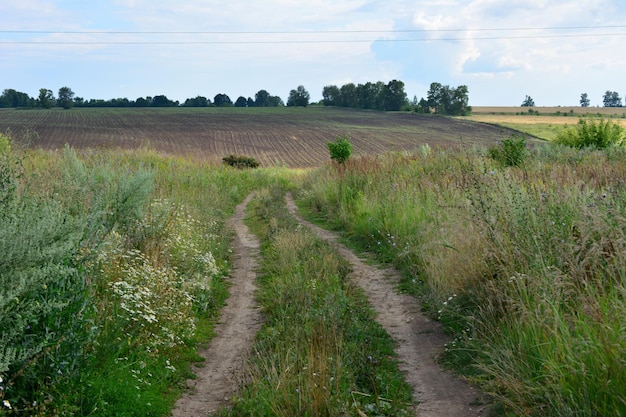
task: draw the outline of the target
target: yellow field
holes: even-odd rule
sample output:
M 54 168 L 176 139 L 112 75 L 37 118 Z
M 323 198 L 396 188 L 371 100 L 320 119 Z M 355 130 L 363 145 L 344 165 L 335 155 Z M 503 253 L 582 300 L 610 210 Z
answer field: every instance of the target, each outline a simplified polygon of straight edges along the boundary
M 478 106 L 472 108 L 472 115 L 465 118 L 474 121 L 498 125 L 514 129 L 541 139 L 550 140 L 556 138 L 558 132 L 566 126 L 578 123 L 579 117 L 601 117 L 610 118 L 626 128 L 626 107 L 589 107 L 585 108 L 581 107 L 486 107 Z M 539 113 L 540 114 L 529 114 L 529 108 Z

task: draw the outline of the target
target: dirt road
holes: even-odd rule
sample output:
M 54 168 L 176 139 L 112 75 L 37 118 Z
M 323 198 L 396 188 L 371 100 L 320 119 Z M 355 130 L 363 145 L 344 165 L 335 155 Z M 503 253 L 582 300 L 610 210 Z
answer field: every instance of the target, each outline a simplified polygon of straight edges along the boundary
M 297 213 L 297 208 L 291 194 L 287 194 L 286 201 L 288 209 L 299 221 L 317 234 L 337 247 L 342 256 L 349 261 L 353 269 L 350 278 L 363 289 L 370 302 L 377 314 L 377 320 L 398 344 L 396 351 L 400 362 L 400 369 L 404 372 L 407 382 L 412 386 L 414 399 L 418 402 L 417 417 L 471 417 L 485 414 L 484 407 L 474 405 L 482 395 L 478 390 L 444 370 L 435 361 L 436 355 L 442 351 L 444 345 L 448 340 L 441 326 L 421 313 L 417 302 L 414 297 L 397 293 L 396 284 L 400 277 L 399 272 L 392 268 L 382 270 L 365 263 L 350 250 L 338 242 L 338 234 L 322 229 L 300 217 Z
M 233 252 L 233 273 L 231 280 L 230 295 L 225 306 L 222 310 L 218 324 L 215 329 L 216 335 L 207 348 L 199 352 L 206 360 L 195 368 L 196 379 L 187 381 L 190 391 L 179 399 L 172 414 L 173 417 L 204 417 L 227 402 L 238 387 L 245 360 L 253 343 L 254 338 L 262 323 L 261 315 L 254 300 L 255 283 L 259 242 L 248 230 L 243 221 L 245 208 L 254 195 L 250 195 L 237 207 L 228 224 L 236 231 Z

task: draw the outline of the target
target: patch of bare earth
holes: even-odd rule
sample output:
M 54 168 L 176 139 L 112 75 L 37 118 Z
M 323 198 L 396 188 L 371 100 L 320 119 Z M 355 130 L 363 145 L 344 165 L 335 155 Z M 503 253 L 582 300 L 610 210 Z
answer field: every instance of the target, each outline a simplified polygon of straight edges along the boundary
M 237 208 L 228 223 L 236 232 L 233 253 L 233 274 L 231 278 L 230 296 L 221 312 L 219 322 L 215 329 L 216 335 L 207 347 L 198 353 L 206 360 L 194 369 L 196 379 L 188 380 L 189 391 L 179 399 L 172 413 L 172 417 L 195 417 L 206 416 L 228 402 L 238 386 L 246 359 L 253 343 L 256 334 L 262 324 L 262 318 L 254 299 L 255 283 L 259 242 L 248 230 L 243 221 L 245 208 L 253 195 L 249 195 Z
M 399 272 L 393 268 L 383 270 L 366 264 L 350 250 L 338 242 L 338 234 L 322 229 L 300 217 L 297 213 L 297 208 L 290 193 L 286 199 L 288 210 L 302 223 L 322 238 L 330 242 L 337 247 L 342 256 L 348 260 L 352 266 L 351 280 L 362 288 L 376 312 L 378 321 L 397 343 L 396 353 L 399 359 L 399 366 L 413 390 L 413 398 L 418 403 L 417 415 L 421 417 L 466 417 L 479 416 L 485 414 L 485 407 L 477 405 L 484 396 L 480 391 L 463 380 L 455 377 L 436 363 L 436 357 L 442 350 L 448 339 L 439 323 L 432 321 L 422 313 L 415 298 L 408 295 L 399 294 L 396 290 L 396 285 L 400 277 Z

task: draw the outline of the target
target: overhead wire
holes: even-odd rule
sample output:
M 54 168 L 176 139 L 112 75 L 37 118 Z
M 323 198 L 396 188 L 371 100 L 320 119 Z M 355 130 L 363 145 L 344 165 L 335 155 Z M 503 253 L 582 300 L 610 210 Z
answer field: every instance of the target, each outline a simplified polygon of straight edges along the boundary
M 484 28 L 430 29 L 357 30 L 305 30 L 283 31 L 90 31 L 86 30 L 64 31 L 42 30 L 0 30 L 0 34 L 11 35 L 37 34 L 44 35 L 299 35 L 350 34 L 378 34 L 382 35 L 405 34 L 428 34 L 465 32 L 469 35 L 461 36 L 425 37 L 413 38 L 399 38 L 381 37 L 361 39 L 256 39 L 232 40 L 228 39 L 208 40 L 189 39 L 185 40 L 100 40 L 96 39 L 88 40 L 62 40 L 30 39 L 24 40 L 8 39 L 0 40 L 0 44 L 78 45 L 198 45 L 241 44 L 304 44 L 327 43 L 361 43 L 384 42 L 430 42 L 480 40 L 502 40 L 558 38 L 610 37 L 625 36 L 626 32 L 550 33 L 510 35 L 471 35 L 470 32 L 527 32 L 544 31 L 625 29 L 626 25 L 605 25 L 601 26 L 560 26 L 550 27 Z

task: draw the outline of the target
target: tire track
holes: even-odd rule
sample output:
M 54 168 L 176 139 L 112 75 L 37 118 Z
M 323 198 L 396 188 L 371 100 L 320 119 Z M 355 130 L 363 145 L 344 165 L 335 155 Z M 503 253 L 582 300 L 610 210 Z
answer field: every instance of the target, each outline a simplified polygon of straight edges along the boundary
M 440 324 L 431 320 L 420 312 L 419 306 L 414 297 L 397 293 L 394 286 L 400 278 L 398 271 L 393 268 L 382 270 L 366 264 L 350 250 L 338 242 L 338 234 L 322 229 L 299 216 L 292 196 L 289 192 L 286 197 L 287 208 L 297 219 L 320 237 L 335 245 L 343 257 L 349 261 L 353 269 L 350 277 L 365 293 L 377 314 L 377 320 L 398 344 L 396 350 L 399 360 L 399 367 L 413 389 L 413 397 L 417 405 L 417 417 L 472 417 L 481 415 L 486 407 L 472 405 L 482 398 L 483 394 L 463 380 L 456 378 L 450 373 L 444 370 L 434 360 L 448 340 Z
M 254 299 L 257 258 L 259 254 L 259 240 L 249 232 L 243 221 L 245 208 L 254 195 L 250 194 L 242 203 L 238 205 L 228 223 L 236 232 L 233 253 L 233 262 L 234 272 L 231 278 L 230 296 L 221 312 L 219 322 L 215 329 L 216 335 L 205 349 L 198 353 L 206 360 L 194 368 L 196 379 L 186 381 L 190 390 L 177 401 L 172 417 L 204 417 L 226 403 L 238 387 L 245 360 L 252 346 L 255 337 L 262 324 L 262 317 Z

